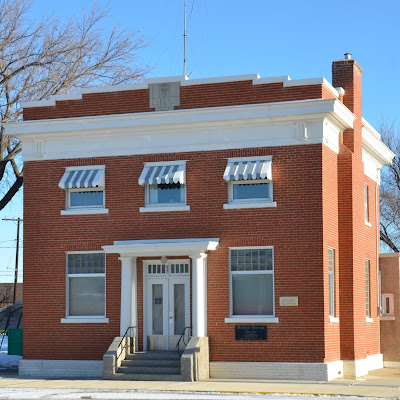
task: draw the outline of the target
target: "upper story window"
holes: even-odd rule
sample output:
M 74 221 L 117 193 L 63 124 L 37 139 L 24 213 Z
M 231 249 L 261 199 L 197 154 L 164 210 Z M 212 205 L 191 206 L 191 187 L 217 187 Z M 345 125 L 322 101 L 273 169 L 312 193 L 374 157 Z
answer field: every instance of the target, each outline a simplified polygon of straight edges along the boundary
M 65 172 L 59 183 L 59 187 L 65 190 L 66 196 L 66 209 L 61 212 L 65 215 L 70 214 L 99 213 L 109 212 L 105 208 L 105 166 L 86 166 L 84 167 L 67 167 Z
M 393 293 L 387 294 L 389 293 L 384 293 L 381 300 L 382 306 L 382 315 L 383 317 L 394 316 L 394 295 Z
M 243 158 L 233 159 L 229 159 L 223 176 L 224 180 L 228 182 L 228 204 L 224 204 L 224 209 L 238 208 L 273 207 L 277 206 L 273 199 L 272 164 L 272 159 L 269 155 L 264 157 Z
M 162 211 L 182 211 L 191 209 L 186 204 L 186 196 L 185 173 L 186 161 L 177 161 L 175 162 L 153 163 L 146 163 L 140 176 L 139 180 L 139 184 L 145 187 L 145 206 L 140 209 L 141 212 Z

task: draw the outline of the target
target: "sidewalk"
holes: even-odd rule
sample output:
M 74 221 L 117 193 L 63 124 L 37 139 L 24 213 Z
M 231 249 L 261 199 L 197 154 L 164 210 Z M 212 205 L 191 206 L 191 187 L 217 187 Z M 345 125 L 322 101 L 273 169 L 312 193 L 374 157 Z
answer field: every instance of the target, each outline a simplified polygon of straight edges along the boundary
M 296 394 L 329 395 L 358 396 L 384 398 L 400 398 L 400 369 L 392 369 L 386 368 L 373 371 L 368 375 L 355 380 L 341 379 L 328 382 L 296 381 L 235 380 L 226 380 L 212 379 L 201 382 L 172 382 L 152 381 L 148 382 L 140 381 L 112 381 L 92 379 L 85 380 L 73 379 L 39 379 L 19 377 L 16 371 L 0 371 L 0 388 L 21 388 L 66 389 L 81 389 L 89 391 L 108 390 L 122 391 L 127 390 L 137 390 L 191 392 L 241 393 L 275 393 Z

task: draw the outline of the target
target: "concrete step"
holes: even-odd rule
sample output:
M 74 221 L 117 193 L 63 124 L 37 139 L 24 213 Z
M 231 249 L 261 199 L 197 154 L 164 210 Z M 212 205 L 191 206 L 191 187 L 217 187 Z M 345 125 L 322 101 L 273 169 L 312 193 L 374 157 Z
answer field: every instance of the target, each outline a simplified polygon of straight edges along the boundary
M 112 379 L 119 380 L 144 381 L 182 381 L 182 379 L 181 375 L 167 375 L 145 374 L 136 374 L 138 373 L 129 374 L 121 373 L 117 372 Z
M 122 366 L 129 367 L 175 367 L 180 368 L 181 363 L 180 359 L 178 360 L 173 359 L 169 360 L 161 359 L 146 359 L 142 358 L 138 359 L 132 358 L 134 359 L 126 359 L 122 362 Z
M 126 358 L 128 360 L 133 360 L 146 359 L 151 360 L 149 359 L 166 360 L 180 360 L 180 357 L 177 351 L 149 351 L 145 352 L 137 352 L 133 354 L 128 355 Z
M 135 367 L 127 366 L 123 366 L 123 365 L 118 369 L 118 373 L 131 374 L 137 374 L 160 375 L 180 375 L 181 371 L 180 366 L 178 367 L 171 367 L 167 366 L 163 367 L 149 367 L 133 366 Z

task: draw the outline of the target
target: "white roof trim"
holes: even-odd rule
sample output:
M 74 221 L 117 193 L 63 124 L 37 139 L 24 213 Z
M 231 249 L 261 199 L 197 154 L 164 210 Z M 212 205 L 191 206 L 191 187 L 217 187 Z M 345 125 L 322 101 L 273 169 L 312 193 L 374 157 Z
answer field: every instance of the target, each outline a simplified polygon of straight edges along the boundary
M 363 148 L 373 155 L 374 157 L 382 166 L 387 164 L 391 164 L 395 154 L 381 141 L 379 133 L 363 118 L 362 121 L 362 138 Z
M 106 253 L 120 254 L 122 256 L 143 257 L 150 256 L 161 256 L 188 255 L 196 255 L 210 251 L 218 250 L 219 244 L 219 238 L 196 238 L 192 239 L 166 239 L 122 241 L 115 241 L 113 245 L 105 246 L 101 246 Z
M 293 80 L 288 76 L 269 77 L 261 78 L 259 74 L 246 74 L 244 75 L 227 76 L 221 77 L 201 78 L 190 80 L 186 77 L 182 76 L 174 76 L 147 78 L 138 83 L 126 85 L 102 86 L 83 88 L 72 94 L 63 94 L 50 96 L 49 100 L 44 100 L 21 102 L 21 107 L 24 108 L 38 107 L 55 106 L 57 101 L 76 100 L 82 99 L 82 94 L 93 93 L 101 93 L 121 91 L 130 91 L 135 90 L 148 89 L 150 84 L 179 82 L 181 86 L 201 85 L 210 84 L 232 82 L 238 81 L 251 80 L 254 85 L 274 83 L 283 83 L 283 87 L 291 86 L 314 85 L 321 84 L 325 86 L 338 98 L 340 93 L 324 78 L 299 79 Z

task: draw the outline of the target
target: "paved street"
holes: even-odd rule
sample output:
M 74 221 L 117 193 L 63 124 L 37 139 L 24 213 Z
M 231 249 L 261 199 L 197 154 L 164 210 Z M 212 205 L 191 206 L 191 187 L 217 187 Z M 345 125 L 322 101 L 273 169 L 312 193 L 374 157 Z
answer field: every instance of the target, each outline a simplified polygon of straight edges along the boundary
M 113 381 L 90 379 L 85 380 L 73 379 L 45 379 L 23 378 L 19 377 L 16 372 L 0 371 L 0 400 L 10 399 L 55 399 L 59 400 L 68 399 L 134 399 L 197 399 L 201 400 L 226 399 L 248 400 L 259 399 L 298 399 L 300 394 L 303 400 L 314 398 L 323 399 L 354 399 L 361 396 L 367 399 L 378 398 L 400 398 L 400 369 L 392 369 L 386 368 L 371 372 L 368 376 L 362 377 L 355 380 L 343 379 L 327 382 L 279 381 L 245 380 L 228 380 L 212 379 L 201 382 L 173 382 Z

